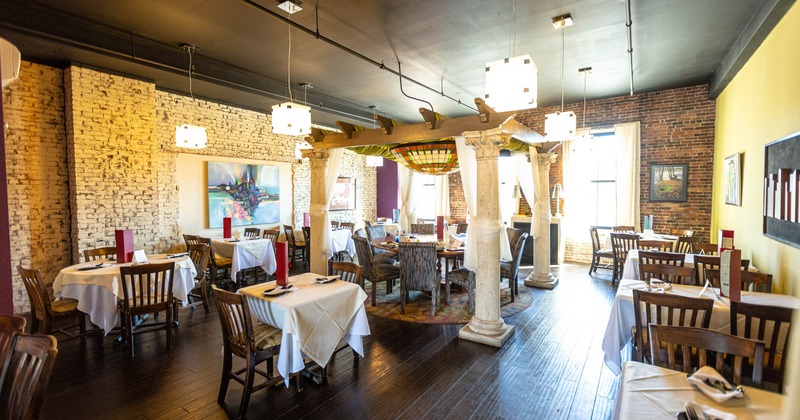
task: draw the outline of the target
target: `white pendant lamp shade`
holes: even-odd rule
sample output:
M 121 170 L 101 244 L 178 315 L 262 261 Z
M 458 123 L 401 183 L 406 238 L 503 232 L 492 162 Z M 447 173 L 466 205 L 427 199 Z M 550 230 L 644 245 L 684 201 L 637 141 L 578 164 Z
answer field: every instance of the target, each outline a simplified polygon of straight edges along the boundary
M 184 148 L 201 149 L 207 147 L 207 139 L 206 128 L 187 124 L 184 124 L 176 127 L 176 146 Z
M 366 166 L 371 167 L 382 167 L 383 165 L 383 157 L 381 156 L 365 156 Z
M 544 123 L 545 139 L 548 141 L 564 141 L 573 140 L 576 135 L 576 117 L 573 111 L 566 112 L 558 112 L 545 115 L 545 125 Z
M 276 134 L 295 135 L 306 135 L 310 134 L 311 124 L 311 118 L 310 107 L 290 102 L 287 102 L 272 106 L 272 132 Z
M 538 71 L 536 66 L 528 54 L 487 63 L 485 69 L 485 102 L 497 112 L 537 108 L 537 81 Z
M 19 75 L 21 59 L 20 51 L 12 44 L 3 38 L 0 38 L 0 61 L 2 66 L 0 69 L 0 73 L 2 76 L 2 87 L 5 87 L 15 80 L 16 80 Z

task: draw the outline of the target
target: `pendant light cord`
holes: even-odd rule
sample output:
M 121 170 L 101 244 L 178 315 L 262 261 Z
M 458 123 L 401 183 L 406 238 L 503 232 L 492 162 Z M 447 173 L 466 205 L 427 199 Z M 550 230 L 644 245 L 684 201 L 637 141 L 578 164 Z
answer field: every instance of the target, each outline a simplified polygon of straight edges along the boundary
M 562 28 L 562 45 L 561 68 L 561 112 L 564 112 L 564 79 L 565 57 L 565 34 L 566 28 Z
M 584 129 L 585 129 L 586 111 L 586 95 L 587 77 L 589 70 L 585 70 L 584 72 L 584 76 L 583 97 L 583 120 L 582 124 Z
M 512 0 L 512 18 L 511 27 L 512 31 L 511 32 L 512 38 L 511 53 L 511 57 L 516 57 L 516 0 Z
M 188 72 L 189 88 L 189 92 L 192 99 L 194 101 L 192 81 L 193 65 L 193 52 L 196 47 L 189 45 L 184 45 L 183 48 L 188 52 L 189 60 Z
M 287 85 L 289 96 L 290 102 L 294 103 L 293 102 L 292 92 L 291 85 L 291 48 L 292 50 L 291 26 L 287 26 L 288 30 L 288 46 L 287 69 Z

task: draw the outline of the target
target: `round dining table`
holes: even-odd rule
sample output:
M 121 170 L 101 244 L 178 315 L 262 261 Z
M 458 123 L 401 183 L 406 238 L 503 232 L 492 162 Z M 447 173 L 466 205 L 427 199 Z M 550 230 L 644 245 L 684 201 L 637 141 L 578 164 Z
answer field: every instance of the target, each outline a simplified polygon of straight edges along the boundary
M 449 261 L 452 259 L 459 259 L 463 260 L 465 250 L 463 246 L 453 247 L 437 246 L 437 266 L 440 276 L 449 271 Z M 399 253 L 399 246 L 392 236 L 388 236 L 385 238 L 380 238 L 374 239 L 370 242 L 374 247 L 395 253 Z M 409 240 L 416 242 L 438 242 L 436 235 L 419 234 L 411 236 Z M 445 259 L 444 271 L 442 271 L 441 258 Z

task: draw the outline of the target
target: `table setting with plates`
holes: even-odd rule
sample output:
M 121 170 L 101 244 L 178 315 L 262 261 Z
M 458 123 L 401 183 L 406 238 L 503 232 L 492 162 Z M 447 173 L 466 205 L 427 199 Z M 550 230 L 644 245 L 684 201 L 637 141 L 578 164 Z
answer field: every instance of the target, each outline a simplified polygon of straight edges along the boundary
M 232 282 L 236 282 L 238 272 L 251 268 L 260 267 L 268 274 L 273 274 L 277 267 L 275 256 L 274 246 L 270 239 L 254 237 L 256 238 L 244 238 L 238 239 L 230 238 L 220 239 L 222 238 L 212 239 L 211 243 L 215 253 L 220 256 L 230 258 L 232 262 L 230 273 Z
M 254 320 L 281 329 L 283 335 L 277 363 L 278 370 L 288 386 L 290 375 L 306 368 L 305 357 L 309 358 L 320 367 L 325 367 L 329 362 L 341 339 L 344 338 L 351 348 L 363 357 L 363 347 L 362 338 L 371 334 L 364 305 L 367 295 L 358 284 L 342 281 L 336 276 L 327 276 L 311 273 L 305 273 L 288 278 L 287 286 L 277 286 L 275 280 L 242 288 L 237 292 L 246 296 Z
M 120 267 L 131 266 L 139 264 L 172 262 L 176 263 L 173 284 L 173 296 L 184 303 L 188 303 L 188 295 L 195 285 L 195 278 L 197 272 L 192 261 L 186 253 L 178 254 L 155 254 L 147 256 L 147 262 L 141 263 L 118 263 L 112 260 L 93 261 L 76 264 L 62 269 L 55 279 L 53 288 L 56 298 L 70 298 L 78 300 L 78 309 L 89 315 L 91 322 L 103 329 L 106 335 L 117 325 L 119 317 L 117 302 L 123 298 L 123 292 L 121 282 Z
M 716 288 L 664 283 L 655 284 L 633 279 L 622 279 L 619 284 L 612 306 L 601 346 L 604 353 L 604 363 L 616 375 L 620 374 L 622 363 L 621 352 L 632 339 L 632 328 L 635 324 L 635 317 L 633 303 L 633 290 L 637 289 L 667 293 L 696 298 L 700 297 L 714 300 L 709 329 L 730 334 L 730 299 L 720 295 L 720 291 Z M 770 293 L 764 293 L 741 291 L 741 301 L 745 303 L 777 306 L 796 309 L 800 308 L 800 300 L 793 296 Z M 744 316 L 740 315 L 737 326 L 741 331 L 744 327 Z M 787 328 L 780 331 L 780 344 L 788 332 Z M 771 331 L 772 325 L 767 323 L 766 330 Z M 783 348 L 778 348 L 777 352 L 782 352 Z
M 618 393 L 612 419 L 719 419 L 723 420 L 776 419 L 781 417 L 781 408 L 786 401 L 784 395 L 746 386 L 736 387 L 728 384 L 730 389 L 722 392 L 697 385 L 706 382 L 709 376 L 720 375 L 713 369 L 705 366 L 688 378 L 686 373 L 632 361 L 624 364 Z M 727 395 L 720 396 L 721 392 Z

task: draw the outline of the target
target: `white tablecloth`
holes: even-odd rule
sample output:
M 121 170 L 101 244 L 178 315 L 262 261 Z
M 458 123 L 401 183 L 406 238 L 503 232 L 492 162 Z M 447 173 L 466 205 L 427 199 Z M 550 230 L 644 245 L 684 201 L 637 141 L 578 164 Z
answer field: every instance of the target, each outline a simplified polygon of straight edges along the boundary
M 645 281 L 625 279 L 620 281 L 619 286 L 611 310 L 602 344 L 605 365 L 615 374 L 619 374 L 622 362 L 621 352 L 632 338 L 631 328 L 635 325 L 635 317 L 633 305 L 632 289 L 646 287 Z M 710 325 L 710 329 L 730 334 L 730 302 L 728 298 L 722 297 L 715 297 L 714 292 L 718 295 L 720 290 L 707 289 L 702 297 L 715 299 Z M 741 301 L 746 303 L 796 308 L 800 308 L 800 302 L 795 296 L 752 292 L 742 292 Z M 702 287 L 672 284 L 671 293 L 691 297 L 697 297 Z M 738 328 L 743 330 L 744 326 L 743 315 L 739 321 Z M 786 330 L 782 328 L 781 335 L 785 338 Z M 771 328 L 772 323 L 768 323 L 767 328 Z
M 123 292 L 119 267 L 133 265 L 133 263 L 119 264 L 113 261 L 102 261 L 109 266 L 84 272 L 77 269 L 98 264 L 99 261 L 81 263 L 61 269 L 53 284 L 54 292 L 57 298 L 72 298 L 78 300 L 78 309 L 89 315 L 92 323 L 103 329 L 106 334 L 117 325 L 118 317 L 117 301 L 123 299 Z M 169 262 L 175 262 L 176 268 L 173 281 L 173 294 L 175 298 L 185 303 L 188 299 L 188 295 L 195 285 L 194 279 L 197 273 L 193 263 L 188 256 L 167 259 L 165 254 L 148 255 L 148 262 L 158 263 Z
M 355 255 L 356 251 L 351 231 L 348 229 L 341 229 L 337 230 L 331 230 L 331 249 L 333 253 L 337 253 L 341 251 L 345 251 L 352 257 Z
M 745 397 L 741 399 L 734 398 L 722 403 L 715 402 L 689 383 L 685 373 L 636 362 L 626 362 L 624 366 L 619 390 L 612 419 L 676 419 L 677 413 L 685 411 L 684 406 L 687 401 L 693 401 L 698 404 L 735 415 L 738 420 L 759 419 L 778 419 L 785 400 L 783 395 L 745 386 Z
M 622 275 L 622 278 L 627 279 L 639 279 L 638 270 L 639 261 L 638 254 L 638 250 L 630 250 L 627 255 Z M 686 254 L 684 262 L 684 267 L 694 267 L 694 254 Z M 754 266 L 750 265 L 747 270 L 753 272 L 759 271 Z
M 247 296 L 252 314 L 257 320 L 282 330 L 283 334 L 280 352 L 277 364 L 279 373 L 285 378 L 287 386 L 290 375 L 305 368 L 304 355 L 322 367 L 326 366 L 342 337 L 346 339 L 349 345 L 363 357 L 362 337 L 371 334 L 364 306 L 367 295 L 357 284 L 340 281 L 323 284 L 316 284 L 315 279 L 322 276 L 312 273 L 306 273 L 289 278 L 289 284 L 299 289 L 280 296 L 267 298 L 262 295 L 264 291 L 275 287 L 275 281 L 238 289 Z
M 399 224 L 393 223 L 378 223 L 378 225 L 383 226 L 385 228 L 387 235 L 395 235 L 399 230 L 400 232 L 401 228 Z
M 218 255 L 232 259 L 231 276 L 231 280 L 235 282 L 239 271 L 259 266 L 266 272 L 270 274 L 274 273 L 277 268 L 274 248 L 270 239 L 242 239 L 238 241 L 234 241 L 229 239 L 213 239 L 212 244 L 214 252 Z

